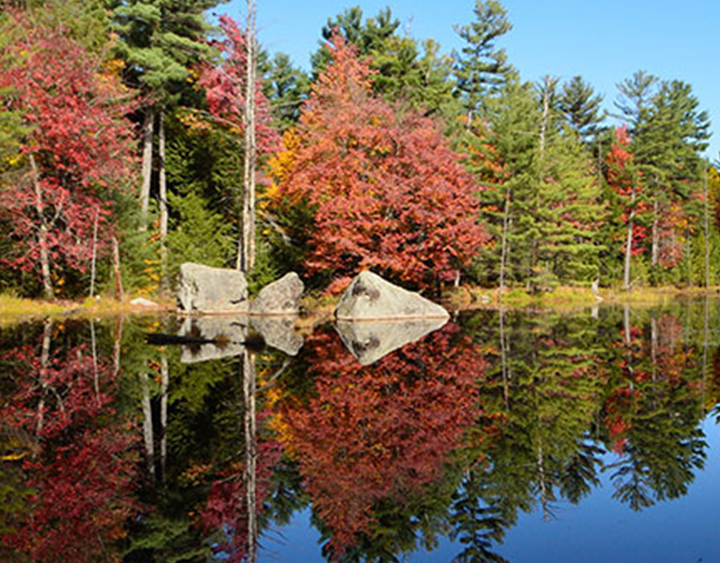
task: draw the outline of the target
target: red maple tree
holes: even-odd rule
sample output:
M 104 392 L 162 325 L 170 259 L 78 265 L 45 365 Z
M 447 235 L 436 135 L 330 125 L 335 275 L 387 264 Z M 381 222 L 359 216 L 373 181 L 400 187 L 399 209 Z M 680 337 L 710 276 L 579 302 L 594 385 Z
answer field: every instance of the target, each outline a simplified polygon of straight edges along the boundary
M 621 219 L 631 232 L 632 241 L 631 246 L 631 254 L 635 256 L 643 253 L 645 249 L 642 242 L 648 237 L 647 228 L 637 222 L 636 218 L 647 212 L 647 204 L 642 199 L 643 187 L 641 175 L 632 170 L 634 158 L 630 148 L 631 140 L 626 126 L 624 125 L 615 130 L 615 139 L 606 160 L 608 167 L 608 181 L 613 190 L 623 199 L 623 210 Z M 626 243 L 624 243 L 622 252 L 626 252 Z
M 68 36 L 62 26 L 50 27 L 31 23 L 20 12 L 10 12 L 13 23 L 20 31 L 0 61 L 0 91 L 9 92 L 4 101 L 4 110 L 20 113 L 25 130 L 21 139 L 15 180 L 0 191 L 0 212 L 10 225 L 15 252 L 1 259 L 8 266 L 26 271 L 37 271 L 41 276 L 46 297 L 53 297 L 53 271 L 63 268 L 84 272 L 92 254 L 92 237 L 96 221 L 99 229 L 98 250 L 105 248 L 113 227 L 111 193 L 127 185 L 132 173 L 132 127 L 125 117 L 133 105 L 118 76 L 105 68 L 100 60 Z
M 363 268 L 370 268 L 395 279 L 401 279 L 423 288 L 436 288 L 439 283 L 455 280 L 461 267 L 466 266 L 486 239 L 483 230 L 477 223 L 479 204 L 476 196 L 479 189 L 443 136 L 441 124 L 411 111 L 401 111 L 371 93 L 372 73 L 367 62 L 358 59 L 355 49 L 336 33 L 332 40 L 333 61 L 318 79 L 306 104 L 298 128 L 286 136 L 286 151 L 278 155 L 273 166 L 274 178 L 278 185 L 276 208 L 289 210 L 304 201 L 312 212 L 312 224 L 305 266 L 310 273 L 337 278 L 354 275 Z
M 230 16 L 221 16 L 218 21 L 224 36 L 222 40 L 214 43 L 222 53 L 223 57 L 220 65 L 204 67 L 200 77 L 200 84 L 205 90 L 210 112 L 221 124 L 240 134 L 245 129 L 244 114 L 247 73 L 247 35 Z M 257 143 L 257 148 L 260 153 L 270 153 L 278 150 L 280 140 L 278 134 L 271 125 L 270 105 L 261 88 L 261 84 L 259 80 L 255 86 L 255 112 Z

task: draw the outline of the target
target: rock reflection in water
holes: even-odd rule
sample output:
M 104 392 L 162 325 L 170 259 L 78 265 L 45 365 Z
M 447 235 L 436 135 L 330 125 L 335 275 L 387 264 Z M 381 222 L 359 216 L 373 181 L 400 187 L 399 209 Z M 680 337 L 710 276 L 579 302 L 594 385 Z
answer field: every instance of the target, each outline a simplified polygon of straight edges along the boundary
M 361 322 L 341 321 L 336 322 L 336 329 L 345 345 L 362 366 L 373 364 L 390 353 L 408 344 L 419 340 L 428 334 L 442 328 L 448 320 L 441 318 L 434 319 L 383 321 L 365 321 Z
M 296 332 L 294 327 L 297 317 L 295 316 L 267 316 L 259 317 L 255 316 L 251 320 L 252 327 L 259 332 L 267 345 L 280 351 L 289 356 L 296 356 L 302 347 L 304 341 L 302 336 Z
M 238 356 L 242 355 L 249 336 L 250 326 L 260 334 L 264 343 L 290 356 L 296 356 L 303 344 L 303 338 L 295 330 L 294 325 L 297 317 L 291 316 L 257 317 L 238 316 L 203 316 L 185 318 L 178 333 L 186 342 L 181 347 L 181 363 L 193 363 Z
M 181 363 L 192 363 L 238 356 L 242 354 L 248 331 L 248 317 L 208 316 L 203 317 L 186 317 L 180 329 L 179 335 L 193 342 L 181 346 Z

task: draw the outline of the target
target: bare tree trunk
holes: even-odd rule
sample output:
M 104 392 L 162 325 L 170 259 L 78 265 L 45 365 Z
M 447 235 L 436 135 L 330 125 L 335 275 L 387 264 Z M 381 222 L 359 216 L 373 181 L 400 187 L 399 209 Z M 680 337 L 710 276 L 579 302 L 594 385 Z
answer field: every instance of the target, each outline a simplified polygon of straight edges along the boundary
M 511 192 L 508 186 L 506 193 L 503 217 L 503 225 L 501 241 L 501 260 L 500 267 L 499 302 L 502 307 L 502 296 L 505 288 L 506 278 L 506 268 L 508 253 L 508 241 L 509 219 L 509 213 Z
M 167 353 L 163 352 L 161 359 L 161 384 L 160 407 L 160 478 L 163 483 L 165 481 L 167 460 L 167 426 L 169 375 L 169 371 Z
M 632 359 L 632 342 L 631 333 L 630 310 L 629 306 L 625 305 L 623 309 L 623 314 L 624 330 L 626 350 L 626 364 L 629 375 L 629 383 L 630 391 L 633 391 L 634 384 L 633 379 L 634 375 L 634 371 Z
M 115 280 L 116 288 L 116 297 L 118 301 L 121 301 L 123 297 L 122 279 L 121 278 L 120 264 L 119 245 L 116 237 L 113 237 L 112 241 L 113 245 L 113 263 Z
M 116 377 L 120 374 L 121 358 L 122 330 L 123 326 L 123 315 L 117 315 L 116 322 L 116 328 L 113 349 L 114 377 Z
M 46 217 L 42 191 L 40 184 L 39 170 L 38 170 L 34 155 L 30 154 L 30 161 L 33 177 L 33 183 L 35 199 L 35 209 L 39 220 L 38 239 L 40 258 L 41 273 L 45 298 L 51 300 L 54 296 L 54 292 L 51 275 L 50 266 L 50 260 L 48 248 L 48 234 L 49 229 Z
M 161 261 L 161 274 L 160 283 L 161 293 L 164 293 L 167 288 L 167 253 L 166 240 L 168 229 L 167 185 L 166 174 L 166 149 L 165 122 L 163 110 L 161 109 L 158 114 L 159 128 L 158 149 L 159 171 L 159 198 Z
M 547 482 L 544 463 L 544 451 L 541 443 L 538 448 L 537 461 L 537 465 L 540 488 L 540 498 L 543 511 L 543 519 L 546 523 L 551 520 L 551 513 L 549 507 L 549 501 L 547 487 Z
M 652 381 L 655 382 L 657 373 L 657 361 L 658 339 L 658 330 L 656 317 L 653 311 L 651 319 L 651 353 L 652 375 Z
M 710 236 L 709 225 L 708 176 L 708 165 L 705 161 L 704 178 L 704 220 L 705 258 L 704 262 L 705 276 L 705 288 L 708 289 L 710 285 L 710 242 L 709 240 Z
M 544 86 L 542 90 L 542 115 L 540 124 L 539 139 L 539 152 L 538 185 L 534 212 L 536 220 L 541 227 L 543 224 L 539 216 L 543 208 L 542 191 L 543 182 L 546 176 L 544 165 L 550 112 L 550 94 L 556 88 L 557 80 L 547 75 L 544 78 Z M 532 250 L 529 277 L 531 281 L 532 293 L 535 293 L 539 286 L 539 281 L 546 277 L 544 275 L 538 281 L 537 276 L 540 260 L 540 237 L 534 237 L 531 244 Z M 550 265 L 545 262 L 544 269 L 549 269 Z
M 499 328 L 501 360 L 501 365 L 503 384 L 503 395 L 506 408 L 509 408 L 509 371 L 507 361 L 507 344 L 505 332 L 505 312 L 501 302 L 499 310 Z
M 51 318 L 46 318 L 44 325 L 42 347 L 40 358 L 40 387 L 41 389 L 37 412 L 36 436 L 39 438 L 44 426 L 45 400 L 45 396 L 48 384 L 47 379 L 47 370 L 49 365 L 53 322 Z
M 153 137 L 155 114 L 155 109 L 151 106 L 147 106 L 145 113 L 145 118 L 143 124 L 143 147 L 142 170 L 142 180 L 140 196 L 141 208 L 141 231 L 147 230 L 147 218 L 149 207 L 152 173 L 153 145 Z
M 242 233 L 238 258 L 237 268 L 246 273 L 254 268 L 255 252 L 255 177 L 256 155 L 255 95 L 256 81 L 255 28 L 256 10 L 254 0 L 247 0 L 247 33 L 246 37 L 247 53 L 244 119 L 245 128 L 244 137 L 244 164 L 242 222 Z
M 624 305 L 623 310 L 623 317 L 625 344 L 629 347 L 631 343 L 631 336 L 630 313 L 630 309 L 628 305 Z
M 634 187 L 631 193 L 631 208 L 628 221 L 628 227 L 626 244 L 625 255 L 624 275 L 623 280 L 625 290 L 630 291 L 631 256 L 632 248 L 634 213 L 635 192 Z
M 94 297 L 95 287 L 96 269 L 97 247 L 98 229 L 99 215 L 96 211 L 94 222 L 93 235 L 92 249 L 91 270 L 90 293 L 90 298 Z
M 149 382 L 149 378 L 147 372 L 140 375 L 142 385 L 143 433 L 146 457 L 148 471 L 153 480 L 155 479 L 155 467 L 154 440 L 152 416 L 152 409 Z
M 257 437 L 256 414 L 256 378 L 254 358 L 245 347 L 243 354 L 243 383 L 244 405 L 244 421 L 246 456 L 246 464 L 245 473 L 247 497 L 248 547 L 248 563 L 254 563 L 257 559 L 258 526 L 257 521 Z
M 93 320 L 90 320 L 91 342 L 91 346 L 93 365 L 93 372 L 94 390 L 97 404 L 100 405 L 99 373 L 98 375 L 97 349 L 97 342 L 95 329 Z
M 658 264 L 659 256 L 659 230 L 658 226 L 659 222 L 659 204 L 656 198 L 653 203 L 653 218 L 651 230 L 652 247 L 651 248 L 651 265 L 654 271 Z

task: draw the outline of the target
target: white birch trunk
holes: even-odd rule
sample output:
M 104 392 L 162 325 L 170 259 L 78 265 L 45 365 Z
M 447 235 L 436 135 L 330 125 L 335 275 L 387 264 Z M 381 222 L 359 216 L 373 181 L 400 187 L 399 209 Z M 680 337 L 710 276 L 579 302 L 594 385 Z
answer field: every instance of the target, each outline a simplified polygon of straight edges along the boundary
M 143 147 L 142 170 L 142 180 L 140 196 L 141 210 L 141 231 L 147 230 L 147 218 L 149 207 L 152 173 L 153 147 L 153 137 L 155 113 L 153 107 L 147 107 L 143 127 Z
M 159 196 L 160 229 L 161 261 L 161 276 L 160 281 L 161 293 L 167 289 L 167 254 L 166 239 L 168 231 L 167 181 L 166 176 L 166 147 L 165 124 L 164 114 L 161 109 L 158 115 L 159 125 L 158 144 L 159 176 L 158 180 Z

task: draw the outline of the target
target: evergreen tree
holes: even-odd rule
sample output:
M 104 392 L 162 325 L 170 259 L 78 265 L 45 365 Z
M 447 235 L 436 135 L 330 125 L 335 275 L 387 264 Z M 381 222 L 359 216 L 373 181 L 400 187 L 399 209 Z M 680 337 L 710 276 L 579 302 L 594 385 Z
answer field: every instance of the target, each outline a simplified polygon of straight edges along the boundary
M 160 209 L 160 236 L 163 240 L 167 232 L 168 217 L 165 160 L 165 113 L 176 105 L 180 94 L 186 88 L 191 67 L 211 57 L 214 52 L 206 40 L 211 28 L 204 16 L 205 11 L 217 5 L 220 0 L 127 0 L 115 3 L 113 10 L 114 26 L 121 40 L 118 44 L 118 52 L 126 62 L 124 73 L 126 83 L 142 92 L 145 103 L 143 109 L 142 141 L 143 145 L 142 184 L 140 196 L 144 229 L 147 222 L 154 163 L 157 163 L 158 173 L 157 195 Z M 157 122 L 158 148 L 157 158 L 153 158 L 153 141 Z
M 281 134 L 299 120 L 300 112 L 302 103 L 310 92 L 310 81 L 308 76 L 300 69 L 293 67 L 288 55 L 278 52 L 267 65 L 264 74 L 263 87 L 263 93 L 270 102 L 271 110 L 273 117 L 273 124 Z
M 512 25 L 507 18 L 507 11 L 497 0 L 476 0 L 474 9 L 475 21 L 465 26 L 456 25 L 455 30 L 466 43 L 459 54 L 455 52 L 457 86 L 464 102 L 469 123 L 481 107 L 487 95 L 494 92 L 505 83 L 512 69 L 508 62 L 504 49 L 498 49 L 494 42 L 512 29 Z
M 692 194 L 700 189 L 701 164 L 699 154 L 707 145 L 709 123 L 707 113 L 698 109 L 699 103 L 688 85 L 679 81 L 661 81 L 640 71 L 619 85 L 621 96 L 616 105 L 628 120 L 632 143 L 630 148 L 638 171 L 647 187 L 647 195 L 651 208 L 648 212 L 651 278 L 654 283 L 665 280 L 663 272 L 673 266 L 677 266 L 687 252 L 683 252 L 683 238 L 689 245 L 691 233 L 690 225 L 681 217 L 690 213 L 699 213 L 692 206 L 699 198 Z M 687 225 L 684 232 L 677 227 L 683 223 Z
M 600 108 L 604 97 L 595 93 L 592 86 L 584 81 L 581 76 L 574 76 L 570 81 L 564 84 L 560 100 L 560 107 L 570 128 L 577 133 L 582 140 L 587 143 L 593 140 L 600 130 L 606 112 Z
M 363 11 L 358 5 L 347 9 L 342 13 L 332 18 L 328 18 L 326 25 L 321 30 L 320 48 L 311 57 L 311 61 L 314 78 L 324 72 L 332 60 L 332 53 L 328 44 L 336 31 L 344 38 L 347 43 L 356 46 L 360 57 L 372 56 L 388 51 L 387 44 L 395 38 L 401 22 L 393 17 L 390 7 L 380 11 L 376 17 L 363 21 Z
M 374 71 L 373 92 L 392 102 L 398 102 L 429 114 L 439 114 L 450 124 L 457 112 L 452 73 L 452 58 L 440 54 L 440 46 L 434 40 L 425 40 L 420 47 L 415 39 L 399 33 L 401 21 L 393 17 L 390 7 L 380 11 L 376 17 L 363 20 L 362 9 L 354 7 L 333 18 L 328 19 L 327 25 L 323 27 L 321 45 L 318 51 L 312 55 L 313 74 L 315 78 L 326 69 L 331 59 L 331 52 L 328 46 L 333 30 L 337 30 L 346 42 L 356 47 L 361 58 L 370 57 L 370 68 Z
M 537 200 L 539 187 L 538 152 L 541 115 L 530 83 L 522 83 L 517 75 L 512 72 L 507 83 L 498 95 L 487 100 L 486 114 L 488 126 L 476 125 L 469 142 L 475 154 L 468 163 L 469 169 L 483 181 L 488 182 L 487 188 L 480 192 L 482 216 L 493 239 L 492 247 L 481 254 L 480 271 L 484 268 L 497 273 L 501 287 L 507 282 L 524 282 L 533 276 L 532 249 L 540 234 L 537 219 Z
M 562 117 L 562 99 L 558 90 L 558 79 L 546 77 L 536 88 L 541 112 L 540 133 L 538 152 L 540 184 L 537 204 L 541 236 L 538 242 L 536 263 L 537 281 L 545 288 L 559 281 L 564 283 L 589 282 L 598 275 L 598 254 L 601 248 L 596 241 L 597 227 L 603 222 L 603 209 L 600 203 L 600 191 L 589 164 L 589 156 L 577 133 L 566 125 Z

